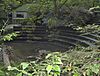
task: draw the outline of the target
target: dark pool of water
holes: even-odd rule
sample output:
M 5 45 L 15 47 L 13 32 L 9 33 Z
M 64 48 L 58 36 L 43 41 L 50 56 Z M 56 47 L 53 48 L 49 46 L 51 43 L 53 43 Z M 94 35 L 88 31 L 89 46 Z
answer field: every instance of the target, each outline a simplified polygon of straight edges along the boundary
M 23 57 L 24 58 L 28 56 L 36 55 L 37 57 L 38 52 L 36 51 L 41 50 L 54 51 L 59 51 L 68 50 L 66 49 L 65 48 L 51 42 L 41 42 L 37 41 L 29 42 L 21 41 L 19 42 L 7 42 L 6 45 L 11 46 L 13 50 L 14 53 L 19 57 Z

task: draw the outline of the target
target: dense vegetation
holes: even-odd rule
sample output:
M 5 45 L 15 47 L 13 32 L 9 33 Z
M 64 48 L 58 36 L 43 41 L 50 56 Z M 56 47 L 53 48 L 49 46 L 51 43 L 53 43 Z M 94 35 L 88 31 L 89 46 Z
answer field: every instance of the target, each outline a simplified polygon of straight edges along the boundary
M 45 18 L 47 19 L 49 23 L 48 24 L 54 25 L 59 24 L 59 25 L 61 24 L 65 25 L 69 24 L 73 23 L 71 24 L 85 25 L 91 20 L 92 14 L 90 14 L 89 10 L 88 12 L 89 8 L 90 8 L 99 6 L 100 4 L 99 0 L 87 0 L 89 1 L 83 0 L 84 1 L 78 0 L 73 1 L 75 0 L 46 0 L 48 1 L 42 0 L 24 0 L 26 1 L 22 0 L 24 1 L 20 0 L 4 0 L 6 1 L 2 1 L 0 5 L 1 5 L 1 12 L 6 13 L 13 11 L 17 8 L 23 6 L 21 5 L 29 4 L 31 3 L 32 5 L 30 6 L 30 10 L 27 12 L 33 16 L 29 19 L 27 20 L 30 21 L 31 21 L 33 25 L 35 19 L 36 20 L 38 18 Z M 5 18 L 4 16 L 2 19 Z M 0 16 L 2 16 L 1 14 Z M 59 22 L 60 20 L 60 23 Z
M 3 46 L 6 40 L 7 41 L 14 40 L 12 39 L 18 35 L 15 33 L 10 33 L 6 32 L 5 27 L 12 22 L 10 20 L 6 15 L 10 12 L 12 12 L 16 10 L 17 8 L 27 4 L 33 4 L 29 6 L 31 7 L 27 13 L 31 14 L 31 17 L 26 19 L 23 19 L 25 20 L 20 23 L 22 24 L 30 24 L 34 25 L 40 18 L 40 20 L 42 19 L 45 25 L 46 24 L 49 28 L 49 29 L 55 26 L 59 26 L 61 25 L 70 27 L 76 30 L 85 34 L 90 33 L 95 33 L 99 32 L 100 28 L 100 27 L 97 22 L 99 22 L 100 20 L 100 18 L 97 18 L 97 16 L 94 20 L 94 11 L 91 11 L 91 9 L 98 9 L 100 12 L 100 0 L 1 0 L 0 3 L 0 45 Z M 46 52 L 44 52 L 38 56 L 33 58 L 34 59 L 29 59 L 16 62 L 15 61 L 11 61 L 11 63 L 8 67 L 4 67 L 3 63 L 0 64 L 0 76 L 100 76 L 100 42 L 96 43 L 98 44 L 97 47 L 94 48 L 88 47 L 77 46 L 68 50 L 65 52 L 60 51 L 54 52 L 49 51 L 45 53 Z M 99 42 L 100 41 L 100 37 L 98 37 Z
M 38 60 L 38 58 L 32 61 L 29 61 L 25 62 L 25 61 L 15 67 L 14 63 L 12 66 L 8 66 L 8 70 L 7 68 L 8 71 L 1 71 L 0 75 L 4 75 L 5 74 L 7 76 L 21 76 L 25 75 L 32 76 L 58 76 L 62 75 L 60 76 L 67 76 L 65 75 L 72 76 L 97 76 L 95 75 L 99 76 L 100 74 L 100 59 L 98 55 L 100 54 L 100 53 L 95 51 L 96 50 L 91 50 L 91 52 L 87 52 L 89 51 L 86 49 L 83 50 L 82 48 L 80 51 L 78 51 L 74 49 L 69 50 L 72 52 L 67 52 L 63 53 L 57 52 L 50 53 L 46 55 L 45 54 L 41 55 L 41 56 Z M 6 70 L 4 69 L 2 68 L 2 70 Z M 81 54 L 81 58 L 80 56 Z

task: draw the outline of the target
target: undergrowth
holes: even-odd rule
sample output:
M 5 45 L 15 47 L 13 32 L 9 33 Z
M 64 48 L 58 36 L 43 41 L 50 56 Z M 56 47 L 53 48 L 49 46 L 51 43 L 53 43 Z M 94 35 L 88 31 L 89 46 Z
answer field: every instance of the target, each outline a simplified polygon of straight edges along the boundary
M 39 59 L 34 60 L 34 59 L 31 61 L 21 62 L 20 64 L 16 65 L 11 65 L 7 67 L 9 68 L 5 69 L 7 71 L 3 71 L 4 69 L 0 71 L 1 72 L 0 74 L 6 73 L 5 74 L 4 76 L 100 76 L 100 52 L 96 50 L 90 49 L 89 51 L 89 48 L 84 48 L 84 51 L 83 49 L 79 50 L 78 50 L 79 48 L 75 49 L 72 49 L 66 52 L 60 53 L 62 52 L 52 52 Z

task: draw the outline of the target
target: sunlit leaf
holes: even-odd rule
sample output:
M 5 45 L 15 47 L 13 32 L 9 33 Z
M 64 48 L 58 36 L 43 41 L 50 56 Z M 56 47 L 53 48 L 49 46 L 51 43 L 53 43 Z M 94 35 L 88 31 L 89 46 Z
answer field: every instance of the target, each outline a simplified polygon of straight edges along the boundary
M 53 54 L 49 54 L 46 56 L 46 60 L 47 59 Z
M 72 76 L 79 76 L 81 75 L 77 72 L 74 72 L 74 75 Z
M 49 74 L 52 69 L 54 67 L 52 65 L 48 65 L 46 69 Z
M 27 68 L 29 65 L 29 63 L 22 62 L 24 63 L 21 63 L 23 70 Z
M 17 68 L 15 67 L 8 66 L 8 70 L 10 71 L 11 70 L 17 70 Z
M 54 65 L 53 68 L 54 71 L 61 72 L 60 66 L 56 65 Z

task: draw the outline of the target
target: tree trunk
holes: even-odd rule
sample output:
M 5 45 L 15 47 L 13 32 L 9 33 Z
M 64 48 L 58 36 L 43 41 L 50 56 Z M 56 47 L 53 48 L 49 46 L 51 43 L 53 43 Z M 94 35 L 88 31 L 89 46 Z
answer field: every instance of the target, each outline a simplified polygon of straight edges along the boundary
M 6 68 L 10 65 L 9 56 L 7 54 L 6 50 L 6 46 L 4 44 L 2 49 L 3 55 L 3 59 L 4 65 Z
M 53 0 L 54 6 L 54 12 L 55 16 L 58 16 L 59 15 L 59 11 L 58 0 Z

